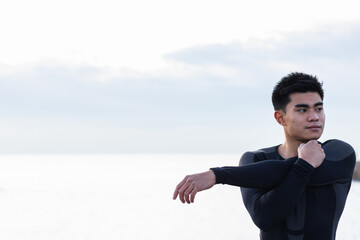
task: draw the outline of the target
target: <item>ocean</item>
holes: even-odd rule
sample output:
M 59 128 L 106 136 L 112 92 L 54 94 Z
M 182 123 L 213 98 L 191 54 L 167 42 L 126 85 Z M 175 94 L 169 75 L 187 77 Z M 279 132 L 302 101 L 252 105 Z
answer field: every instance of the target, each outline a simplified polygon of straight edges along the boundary
M 87 155 L 0 155 L 0 239 L 13 240 L 110 240 L 153 239 L 166 240 L 199 239 L 258 240 L 258 230 L 252 222 L 243 205 L 239 189 L 231 186 L 217 185 L 210 190 L 198 193 L 194 204 L 183 204 L 178 200 L 172 200 L 172 195 L 176 185 L 187 174 L 205 171 L 211 167 L 237 165 L 241 153 L 237 154 L 171 154 Z M 337 239 L 351 240 L 360 238 L 358 215 L 360 211 L 360 182 L 353 182 L 346 206 L 338 228 Z

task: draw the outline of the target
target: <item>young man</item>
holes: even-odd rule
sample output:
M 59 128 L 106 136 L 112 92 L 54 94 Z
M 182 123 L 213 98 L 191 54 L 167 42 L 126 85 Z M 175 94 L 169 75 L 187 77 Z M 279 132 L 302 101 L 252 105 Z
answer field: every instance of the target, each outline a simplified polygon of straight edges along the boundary
M 334 240 L 338 223 L 343 210 L 351 182 L 356 159 L 353 148 L 346 143 L 339 140 L 331 140 L 321 143 L 316 140 L 321 137 L 325 122 L 325 115 L 323 109 L 323 89 L 316 77 L 302 73 L 291 73 L 279 81 L 273 91 L 272 99 L 275 111 L 274 116 L 277 122 L 284 128 L 285 140 L 283 144 L 253 152 L 247 152 L 242 156 L 239 167 L 230 167 L 214 168 L 202 173 L 186 176 L 176 187 L 173 198 L 179 197 L 182 202 L 193 203 L 197 192 L 207 189 L 219 183 L 240 186 L 244 203 L 255 224 L 260 228 L 260 239 L 265 240 Z

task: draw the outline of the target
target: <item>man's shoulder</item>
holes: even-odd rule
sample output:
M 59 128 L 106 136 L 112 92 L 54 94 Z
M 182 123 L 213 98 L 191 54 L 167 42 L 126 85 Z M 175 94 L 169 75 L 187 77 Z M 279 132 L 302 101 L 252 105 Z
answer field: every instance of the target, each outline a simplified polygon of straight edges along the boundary
M 279 157 L 277 149 L 280 146 L 278 145 L 270 147 L 264 148 L 254 151 L 248 151 L 243 154 L 240 160 L 240 165 L 262 161 L 268 159 L 278 159 Z
M 326 155 L 326 159 L 331 161 L 335 161 L 339 159 L 341 159 L 348 156 L 356 154 L 352 146 L 348 143 L 338 139 L 332 139 L 326 141 L 322 144 L 322 148 L 323 148 Z
M 350 146 L 350 147 L 352 146 L 348 143 L 339 139 L 329 139 L 322 143 L 322 145 L 325 145 L 330 143 L 334 144 L 338 144 L 346 146 Z

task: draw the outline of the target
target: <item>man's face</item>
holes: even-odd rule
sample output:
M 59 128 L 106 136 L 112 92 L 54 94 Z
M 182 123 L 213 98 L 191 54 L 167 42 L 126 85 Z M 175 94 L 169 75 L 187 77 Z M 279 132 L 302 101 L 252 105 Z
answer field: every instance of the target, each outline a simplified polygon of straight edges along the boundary
M 317 92 L 309 92 L 305 93 L 294 93 L 290 95 L 291 101 L 287 104 L 286 109 L 286 113 L 284 116 L 284 125 L 285 134 L 288 140 L 293 140 L 302 142 L 306 142 L 313 139 L 318 140 L 321 136 L 324 128 L 325 120 L 325 115 L 323 109 L 323 103 L 320 96 Z

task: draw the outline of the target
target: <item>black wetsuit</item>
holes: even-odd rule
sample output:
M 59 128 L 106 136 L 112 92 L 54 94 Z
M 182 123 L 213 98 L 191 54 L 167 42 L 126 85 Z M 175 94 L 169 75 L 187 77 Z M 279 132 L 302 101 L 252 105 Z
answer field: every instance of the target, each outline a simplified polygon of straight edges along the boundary
M 287 159 L 283 159 L 278 152 L 278 146 L 263 149 L 253 152 L 245 152 L 240 161 L 240 167 L 232 167 L 212 168 L 216 176 L 216 183 L 240 186 L 244 203 L 255 224 L 260 228 L 260 239 L 265 240 L 334 240 L 338 223 L 343 210 L 351 182 L 356 159 L 354 150 L 350 145 L 339 140 L 330 140 L 322 144 L 326 157 L 321 166 L 315 169 L 308 163 L 302 159 L 296 157 Z

